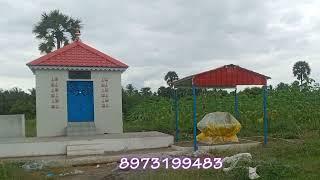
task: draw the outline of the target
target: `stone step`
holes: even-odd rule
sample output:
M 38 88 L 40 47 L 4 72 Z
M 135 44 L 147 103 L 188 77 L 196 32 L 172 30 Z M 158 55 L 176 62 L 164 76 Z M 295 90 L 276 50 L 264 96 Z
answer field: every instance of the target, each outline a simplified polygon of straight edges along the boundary
M 96 132 L 95 122 L 71 122 L 67 124 L 66 132 L 67 136 L 89 136 L 98 134 Z
M 104 154 L 104 145 L 101 143 L 95 143 L 91 144 L 81 144 L 71 145 L 67 145 L 67 156 L 84 155 L 93 155 Z

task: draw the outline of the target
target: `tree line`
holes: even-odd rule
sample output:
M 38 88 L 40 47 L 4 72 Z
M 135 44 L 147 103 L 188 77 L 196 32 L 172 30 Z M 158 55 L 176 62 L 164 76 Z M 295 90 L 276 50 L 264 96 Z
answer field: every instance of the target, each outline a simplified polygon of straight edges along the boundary
M 0 113 L 1 115 L 12 114 L 25 114 L 26 118 L 29 119 L 34 119 L 36 115 L 36 99 L 35 90 L 34 88 L 29 90 L 29 93 L 27 93 L 21 89 L 16 87 L 11 89 L 7 90 L 0 89 Z
M 319 83 L 316 83 L 314 79 L 310 77 L 311 69 L 309 65 L 306 61 L 299 61 L 294 64 L 292 70 L 292 74 L 298 79 L 290 84 L 285 83 L 281 82 L 276 86 L 276 90 L 283 90 L 293 88 L 297 88 L 303 91 L 311 91 L 319 89 Z M 156 92 L 152 92 L 150 87 L 144 87 L 139 90 L 135 88 L 132 84 L 128 84 L 123 91 L 126 95 L 131 96 L 135 95 L 146 96 L 153 96 L 172 97 L 173 93 L 173 81 L 179 80 L 178 74 L 174 71 L 170 71 L 163 77 L 168 86 L 160 86 Z M 181 96 L 187 95 L 191 95 L 190 90 L 186 89 L 179 89 L 180 95 Z M 217 93 L 224 94 L 228 91 L 221 90 L 217 90 L 213 89 L 212 92 Z M 198 93 L 201 92 L 207 92 L 207 89 L 198 89 Z M 273 90 L 272 85 L 269 85 L 268 89 Z M 250 91 L 250 88 L 248 88 L 243 91 L 246 92 Z M 261 89 L 259 88 L 251 88 L 254 89 Z
M 156 92 L 152 92 L 150 87 L 144 87 L 139 90 L 131 84 L 129 84 L 122 89 L 123 111 L 125 116 L 130 109 L 130 108 L 144 101 L 156 101 L 161 98 L 173 99 L 173 87 L 172 82 L 179 79 L 177 73 L 173 71 L 169 71 L 164 78 L 168 86 L 160 86 Z M 19 88 L 11 88 L 13 89 L 6 90 L 0 89 L 0 114 L 25 114 L 28 120 L 36 117 L 36 102 L 35 89 L 30 89 L 28 93 Z M 299 61 L 294 65 L 293 69 L 293 73 L 298 79 L 290 84 L 281 82 L 274 87 L 270 85 L 268 87 L 270 93 L 281 92 L 297 91 L 302 92 L 319 91 L 319 84 L 309 77 L 311 70 L 308 63 Z M 221 89 L 213 89 L 209 90 L 205 89 L 197 89 L 197 95 L 204 96 L 208 95 L 213 96 L 223 96 L 234 95 L 234 92 L 229 92 L 225 90 Z M 251 96 L 261 95 L 262 90 L 258 86 L 253 88 L 247 88 L 238 93 L 243 94 Z M 192 93 L 190 89 L 178 89 L 178 97 L 190 96 L 191 98 Z

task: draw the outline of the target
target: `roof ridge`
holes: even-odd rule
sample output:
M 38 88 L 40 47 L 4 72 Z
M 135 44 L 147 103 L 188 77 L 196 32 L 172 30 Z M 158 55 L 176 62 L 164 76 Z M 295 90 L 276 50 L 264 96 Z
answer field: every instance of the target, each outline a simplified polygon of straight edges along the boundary
M 248 69 L 242 67 L 238 65 L 232 64 L 227 64 L 229 65 L 225 65 L 218 67 L 214 69 L 208 70 L 197 74 L 191 75 L 193 76 L 202 74 L 218 70 L 223 68 L 234 67 L 244 70 L 249 72 L 254 73 L 259 76 L 261 76 L 268 79 L 272 79 L 270 77 L 259 73 Z
M 69 66 L 92 66 L 113 67 L 129 68 L 127 67 L 129 66 L 120 61 L 94 48 L 80 41 L 74 41 L 74 42 L 61 48 L 40 57 L 26 64 L 29 66 L 42 65 L 48 65 Z M 92 60 L 87 58 L 93 58 Z M 80 53 L 84 53 L 83 55 Z
M 127 66 L 127 65 L 121 62 L 106 54 L 88 45 L 81 42 L 80 41 L 79 45 L 84 48 L 97 55 L 105 59 L 108 59 L 112 64 L 117 65 L 122 65 Z
M 80 44 L 79 45 L 88 51 L 101 57 L 104 59 L 105 59 L 105 57 L 99 53 L 95 52 L 99 50 L 92 49 L 90 46 L 83 44 L 85 43 L 82 43 Z M 112 61 L 109 62 L 113 63 L 111 64 L 118 65 Z
M 268 79 L 272 79 L 270 77 L 262 74 L 254 71 L 252 70 L 247 69 L 237 65 L 234 65 L 241 69 L 255 74 L 259 76 L 261 76 Z

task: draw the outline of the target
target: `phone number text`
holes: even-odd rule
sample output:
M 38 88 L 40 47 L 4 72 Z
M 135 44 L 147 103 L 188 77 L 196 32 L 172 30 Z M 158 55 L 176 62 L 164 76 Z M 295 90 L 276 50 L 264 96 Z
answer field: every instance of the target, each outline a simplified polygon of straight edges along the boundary
M 132 159 L 125 158 L 121 158 L 119 166 L 118 165 L 119 169 L 139 169 L 137 168 L 147 169 L 151 168 L 152 169 L 157 169 L 162 167 L 166 169 L 181 169 L 179 168 L 186 169 L 194 168 L 199 169 L 208 169 L 212 168 L 215 169 L 219 169 L 223 166 L 221 158 L 171 158 L 173 159 L 166 158 L 162 159 L 158 158 L 154 157 L 156 158 L 130 158 Z

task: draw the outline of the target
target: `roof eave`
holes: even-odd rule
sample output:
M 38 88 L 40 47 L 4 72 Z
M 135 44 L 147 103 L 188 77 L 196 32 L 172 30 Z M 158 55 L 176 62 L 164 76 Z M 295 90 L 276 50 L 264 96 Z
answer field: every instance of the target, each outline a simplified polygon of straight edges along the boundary
M 91 66 L 53 66 L 37 65 L 33 65 L 27 64 L 27 65 L 31 70 L 34 74 L 35 72 L 35 70 L 43 69 L 64 70 L 82 70 L 99 71 L 120 71 L 121 73 L 125 71 L 129 67 L 103 67 L 95 66 L 97 67 Z

